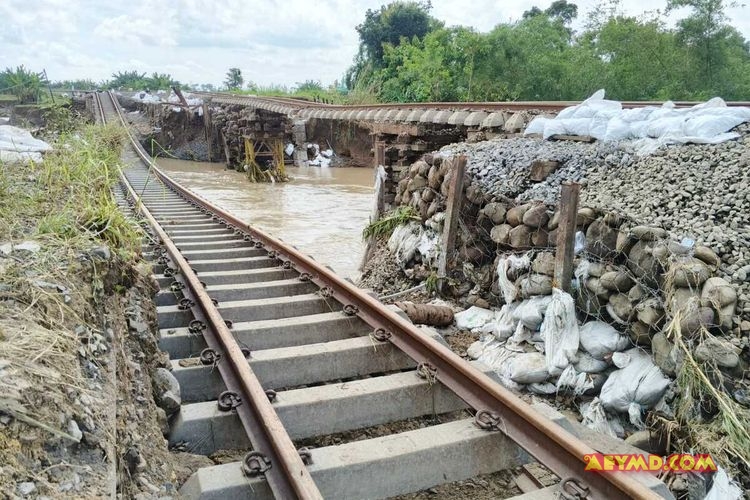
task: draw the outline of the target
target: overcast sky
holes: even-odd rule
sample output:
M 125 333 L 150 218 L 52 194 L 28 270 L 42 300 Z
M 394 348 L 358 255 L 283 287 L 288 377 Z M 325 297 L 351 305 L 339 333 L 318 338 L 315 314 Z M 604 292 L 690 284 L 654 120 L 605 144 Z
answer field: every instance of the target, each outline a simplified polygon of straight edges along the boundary
M 33 70 L 46 69 L 51 80 L 91 78 L 97 81 L 109 78 L 114 71 L 134 69 L 144 72 L 168 72 L 181 82 L 221 84 L 229 67 L 240 67 L 245 78 L 260 84 L 278 83 L 290 85 L 310 78 L 328 84 L 341 77 L 356 53 L 358 42 L 355 26 L 363 20 L 366 9 L 377 8 L 388 1 L 369 0 L 0 0 L 0 68 L 22 64 Z M 524 11 L 535 5 L 545 8 L 553 0 L 433 0 L 432 14 L 449 25 L 467 25 L 486 32 L 499 23 L 519 19 Z M 750 39 L 750 7 L 738 7 L 729 11 L 733 24 Z M 623 4 L 629 13 L 638 14 L 647 9 L 664 8 L 667 0 L 624 0 Z M 578 0 L 580 19 L 599 0 Z

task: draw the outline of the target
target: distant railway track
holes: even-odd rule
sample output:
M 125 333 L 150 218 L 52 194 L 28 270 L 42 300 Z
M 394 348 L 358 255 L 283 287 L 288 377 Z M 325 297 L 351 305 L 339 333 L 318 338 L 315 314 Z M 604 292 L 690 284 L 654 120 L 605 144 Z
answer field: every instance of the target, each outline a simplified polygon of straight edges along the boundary
M 492 380 L 479 366 L 461 359 L 439 340 L 297 249 L 258 230 L 189 191 L 158 169 L 137 141 L 126 145 L 118 199 L 123 209 L 136 211 L 149 224 L 152 240 L 147 254 L 162 290 L 156 296 L 161 348 L 169 353 L 174 374 L 181 384 L 182 407 L 171 428 L 170 444 L 186 443 L 191 452 L 209 454 L 221 449 L 252 449 L 236 461 L 197 471 L 180 491 L 187 498 L 378 498 L 402 494 L 439 484 L 521 465 L 533 457 L 563 480 L 557 487 L 568 498 L 662 498 L 629 473 L 592 474 L 584 472 L 584 456 L 596 450 Z M 398 422 L 434 414 L 455 415 L 442 423 L 362 440 L 349 440 L 321 448 L 301 449 L 298 443 L 384 424 L 398 426 Z M 94 94 L 99 120 L 125 123 L 113 94 Z M 650 476 L 642 480 L 664 493 L 663 484 Z
M 409 111 L 418 110 L 427 111 L 431 110 L 440 111 L 483 111 L 489 113 L 503 111 L 522 111 L 531 110 L 547 112 L 558 112 L 567 107 L 580 104 L 580 101 L 522 101 L 500 102 L 436 102 L 414 103 L 390 103 L 359 105 L 340 105 L 323 103 L 294 98 L 257 96 L 215 92 L 196 92 L 195 94 L 215 100 L 213 101 L 240 104 L 261 104 L 267 106 L 277 106 L 277 112 L 289 113 L 305 111 L 319 114 L 324 112 L 327 114 L 313 117 L 336 119 L 364 119 L 366 115 L 359 115 L 360 112 L 382 112 L 377 119 L 392 120 L 397 116 L 386 117 L 386 113 L 390 111 Z M 623 108 L 634 108 L 648 106 L 661 106 L 664 102 L 640 101 L 623 101 Z M 687 101 L 676 101 L 675 105 L 681 108 L 693 106 L 700 103 Z M 727 102 L 727 106 L 750 106 L 750 101 Z M 345 111 L 349 115 L 342 115 Z

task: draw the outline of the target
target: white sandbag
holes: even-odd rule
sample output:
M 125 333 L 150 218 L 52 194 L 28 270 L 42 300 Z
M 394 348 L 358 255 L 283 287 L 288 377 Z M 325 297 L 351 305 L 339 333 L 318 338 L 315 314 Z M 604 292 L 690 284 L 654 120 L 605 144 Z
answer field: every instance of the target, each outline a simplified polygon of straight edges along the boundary
M 593 357 L 599 360 L 603 360 L 610 359 L 613 353 L 625 350 L 631 343 L 628 336 L 622 334 L 609 324 L 599 321 L 592 321 L 581 326 L 580 331 L 580 341 L 581 347 Z
M 41 153 L 37 152 L 26 152 L 6 151 L 0 149 L 0 163 L 13 164 L 41 163 L 43 159 Z
M 468 309 L 455 314 L 454 319 L 457 328 L 464 330 L 471 330 L 483 327 L 486 324 L 494 319 L 494 312 L 488 309 L 481 308 L 476 306 L 473 306 Z
M 400 265 L 405 266 L 414 256 L 424 231 L 421 226 L 415 222 L 410 223 L 396 227 L 388 240 L 387 245 L 389 249 L 395 256 Z
M 743 498 L 743 493 L 740 487 L 736 482 L 732 480 L 723 468 L 719 466 L 714 474 L 712 478 L 713 484 L 711 488 L 703 500 L 739 500 Z
M 513 310 L 512 315 L 513 319 L 520 322 L 530 330 L 534 331 L 538 330 L 544 319 L 544 315 L 552 300 L 552 296 L 535 296 L 523 301 Z
M 643 428 L 641 417 L 642 410 L 652 408 L 661 398 L 671 382 L 652 361 L 650 355 L 636 348 L 626 352 L 630 357 L 630 361 L 625 367 L 612 373 L 603 385 L 600 396 L 604 409 L 624 413 L 628 413 L 631 423 L 639 428 Z
M 608 121 L 606 131 L 603 140 L 606 142 L 616 142 L 632 138 L 630 124 L 620 117 L 616 117 Z
M 547 371 L 545 358 L 543 354 L 536 352 L 521 353 L 511 359 L 509 363 L 508 374 L 511 380 L 517 383 L 525 384 L 540 383 L 545 381 L 549 376 L 549 372 Z
M 556 385 L 558 390 L 566 389 L 571 391 L 576 395 L 581 395 L 589 389 L 593 389 L 595 385 L 592 378 L 586 372 L 578 372 L 573 365 L 569 365 L 563 370 L 558 379 Z
M 548 121 L 548 118 L 541 116 L 537 116 L 528 124 L 524 132 L 524 135 L 539 134 L 543 134 L 544 132 L 545 123 Z
M 19 152 L 44 152 L 53 149 L 50 145 L 44 141 L 34 138 L 29 131 L 21 128 L 9 125 L 2 125 L 0 128 L 0 150 Z
M 606 414 L 599 398 L 595 397 L 590 403 L 585 403 L 581 405 L 582 424 L 591 429 L 602 434 L 616 438 L 621 437 L 624 433 L 622 426 L 616 419 L 610 419 Z
M 513 316 L 513 313 L 517 306 L 517 304 L 506 304 L 498 311 L 494 311 L 494 318 L 483 326 L 476 329 L 477 332 L 482 333 L 486 333 L 494 335 L 498 340 L 504 340 L 510 337 L 515 332 L 518 322 Z
M 597 359 L 592 356 L 588 353 L 584 351 L 579 351 L 577 355 L 577 360 L 573 365 L 578 372 L 593 373 L 600 373 L 607 369 L 610 365 L 610 363 L 606 361 Z M 583 329 L 581 329 L 581 339 L 584 337 Z
M 471 344 L 467 349 L 467 354 L 470 358 L 475 359 L 479 359 L 483 353 L 486 348 L 491 345 L 499 346 L 501 345 L 492 335 L 482 336 L 479 340 Z
M 512 255 L 499 259 L 497 266 L 498 284 L 506 304 L 510 304 L 516 300 L 519 294 L 518 288 L 512 283 L 508 277 L 509 271 L 518 271 L 528 269 L 531 264 L 530 258 L 528 252 L 522 256 Z
M 579 329 L 576 317 L 574 300 L 568 293 L 554 287 L 552 294 L 552 299 L 545 313 L 545 317 L 541 326 L 541 331 L 545 346 L 545 354 L 548 371 L 552 375 L 559 375 L 571 362 L 575 362 L 579 344 Z
M 543 383 L 539 383 L 529 384 L 526 386 L 530 392 L 541 395 L 549 395 L 556 394 L 557 390 L 556 385 L 549 382 L 545 382 Z

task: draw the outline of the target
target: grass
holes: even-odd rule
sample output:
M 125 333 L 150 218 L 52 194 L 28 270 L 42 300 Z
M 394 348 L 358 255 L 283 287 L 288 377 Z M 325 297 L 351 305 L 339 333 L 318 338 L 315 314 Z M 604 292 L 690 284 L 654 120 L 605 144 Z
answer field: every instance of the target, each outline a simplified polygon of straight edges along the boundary
M 124 137 L 122 129 L 115 126 L 83 126 L 74 131 L 61 133 L 53 151 L 46 154 L 40 165 L 0 165 L 0 240 L 16 240 L 21 238 L 40 237 L 54 244 L 82 247 L 96 243 L 105 243 L 126 258 L 134 254 L 140 246 L 140 234 L 125 218 L 117 205 L 111 189 L 118 179 L 119 157 Z
M 414 208 L 410 206 L 401 206 L 375 221 L 367 225 L 363 231 L 363 239 L 376 238 L 382 238 L 389 237 L 395 228 L 399 226 L 407 223 L 412 220 L 417 221 L 422 220 Z
M 316 100 L 339 105 L 357 105 L 374 104 L 378 103 L 377 96 L 373 93 L 365 91 L 356 90 L 345 93 L 330 89 L 298 91 L 290 89 L 284 86 L 273 86 L 261 87 L 251 90 L 241 90 L 231 91 L 234 93 L 244 95 L 253 95 L 269 97 L 283 97 L 301 99 L 311 101 Z
M 680 326 L 680 312 L 677 312 L 667 328 L 668 336 L 682 353 L 684 360 L 677 376 L 680 393 L 676 401 L 675 412 L 677 424 L 671 427 L 680 435 L 684 444 L 682 451 L 693 453 L 708 453 L 735 477 L 747 474 L 750 461 L 750 410 L 740 405 L 723 389 L 724 376 L 714 362 L 698 362 L 693 356 L 691 350 L 682 337 Z M 704 341 L 712 335 L 704 329 L 700 335 Z M 739 470 L 740 464 L 745 464 L 745 470 Z

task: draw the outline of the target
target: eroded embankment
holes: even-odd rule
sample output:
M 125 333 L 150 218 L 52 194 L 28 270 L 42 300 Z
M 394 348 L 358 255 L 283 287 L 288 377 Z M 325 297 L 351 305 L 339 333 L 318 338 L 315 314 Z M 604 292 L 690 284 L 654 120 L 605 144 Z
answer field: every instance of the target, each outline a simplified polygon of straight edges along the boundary
M 74 135 L 61 135 L 41 164 L 0 164 L 0 465 L 0 491 L 12 498 L 109 498 L 120 492 L 125 498 L 167 497 L 190 472 L 175 465 L 162 434 L 166 427 L 166 414 L 154 403 L 152 375 L 167 363 L 156 347 L 155 313 L 151 298 L 155 290 L 149 267 L 138 260 L 142 234 L 137 225 L 123 216 L 112 193 L 123 136 L 118 128 L 80 127 Z
M 746 484 L 750 484 L 746 463 L 750 448 L 746 425 L 750 409 L 746 377 L 750 328 L 750 232 L 750 199 L 748 195 L 750 136 L 746 125 L 738 128 L 741 138 L 717 145 L 666 146 L 650 156 L 638 157 L 622 147 L 601 143 L 553 142 L 521 138 L 452 145 L 413 164 L 394 180 L 395 198 L 402 220 L 413 219 L 379 247 L 360 284 L 389 294 L 422 283 L 430 293 L 436 283 L 436 242 L 440 241 L 455 155 L 463 153 L 469 158 L 461 205 L 458 235 L 444 297 L 460 308 L 480 306 L 462 320 L 466 329 L 445 331 L 456 350 L 491 365 L 510 388 L 524 393 L 551 397 L 599 431 L 619 436 L 656 453 L 679 451 L 710 452 Z M 553 296 L 555 247 L 560 216 L 558 202 L 561 182 L 570 180 L 582 183 L 573 298 L 575 315 L 562 330 L 551 325 L 560 319 L 561 300 Z M 627 362 L 640 358 L 642 352 L 650 355 L 642 364 L 654 376 L 639 389 L 627 389 Z M 695 477 L 672 475 L 666 479 L 677 495 L 707 487 Z M 575 331 L 575 346 L 558 357 L 546 355 L 564 332 Z M 414 299 L 430 300 L 423 289 Z

